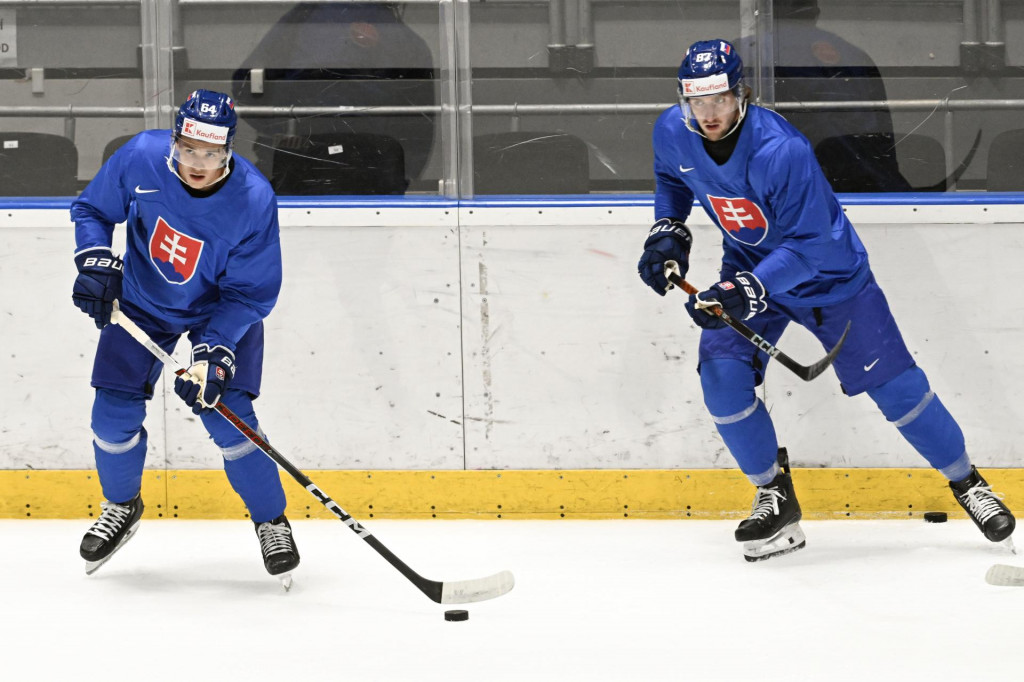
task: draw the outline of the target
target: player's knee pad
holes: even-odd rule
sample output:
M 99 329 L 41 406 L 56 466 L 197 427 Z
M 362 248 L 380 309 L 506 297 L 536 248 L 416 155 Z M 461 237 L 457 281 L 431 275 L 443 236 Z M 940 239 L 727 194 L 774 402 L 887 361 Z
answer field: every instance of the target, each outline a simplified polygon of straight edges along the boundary
M 140 438 L 144 438 L 143 424 L 146 412 L 145 397 L 139 394 L 102 388 L 97 388 L 94 399 L 91 423 L 96 444 L 101 450 L 116 454 L 130 450 L 138 444 Z
M 701 379 L 705 403 L 720 435 L 743 472 L 757 485 L 765 484 L 773 478 L 776 471 L 777 438 L 772 421 L 764 405 L 755 393 L 755 378 L 753 370 L 749 364 L 736 360 L 710 360 L 701 364 Z
M 102 388 L 97 388 L 93 406 L 92 420 L 94 452 L 97 470 L 104 496 L 109 500 L 120 503 L 132 499 L 140 490 L 147 448 L 147 432 L 142 426 L 145 416 L 145 396 L 138 394 Z
M 881 386 L 866 391 L 889 421 L 896 423 L 898 427 L 913 420 L 914 416 L 923 411 L 934 397 L 926 376 L 922 369 L 915 365 Z
M 238 459 L 255 450 L 256 446 L 249 441 L 236 427 L 215 410 L 205 410 L 199 415 L 206 429 L 226 460 Z M 220 399 L 228 408 L 245 423 L 262 434 L 256 419 L 251 398 L 247 392 L 229 388 Z
M 716 419 L 728 419 L 739 421 L 744 412 L 751 411 L 756 404 L 754 372 L 750 365 L 742 361 L 729 359 L 718 359 L 701 362 L 700 375 L 705 404 L 710 414 Z
M 966 451 L 965 441 L 961 428 L 931 389 L 923 370 L 914 366 L 880 387 L 868 391 L 868 395 L 873 399 L 887 419 L 895 425 L 903 437 L 934 467 L 949 476 L 957 476 L 970 466 Z

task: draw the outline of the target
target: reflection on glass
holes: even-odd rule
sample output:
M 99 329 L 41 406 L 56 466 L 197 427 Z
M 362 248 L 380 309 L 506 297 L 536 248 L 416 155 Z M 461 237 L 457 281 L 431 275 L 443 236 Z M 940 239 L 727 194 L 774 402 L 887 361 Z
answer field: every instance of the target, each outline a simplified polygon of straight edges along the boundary
M 816 25 L 821 11 L 817 0 L 774 0 L 775 99 L 778 104 L 828 102 L 886 102 L 887 95 L 880 71 L 870 56 L 862 49 L 844 38 Z M 878 192 L 911 191 L 911 185 L 901 173 L 897 157 L 897 143 L 890 111 L 883 107 L 833 111 L 811 111 L 783 107 L 783 115 L 809 139 L 833 188 L 840 192 Z M 944 157 L 940 145 L 935 158 L 941 167 Z M 925 144 L 918 140 L 903 141 L 901 135 L 901 144 Z
M 587 145 L 577 136 L 560 132 L 537 132 L 514 131 L 477 135 L 473 140 L 474 176 L 474 193 L 479 194 L 589 194 L 589 153 Z
M 433 106 L 436 100 L 432 54 L 426 42 L 403 21 L 403 4 L 348 3 L 299 3 L 274 24 L 235 73 L 233 90 L 238 104 L 285 107 L 332 107 Z M 401 194 L 423 177 L 434 144 L 435 116 L 429 112 L 371 115 L 340 115 L 327 113 L 270 118 L 253 116 L 246 119 L 256 130 L 255 161 L 279 194 Z M 432 184 L 424 179 L 423 186 L 436 192 L 436 177 Z M 263 80 L 252 76 L 258 68 Z
M 754 0 L 717 0 L 711 3 L 560 0 L 537 2 L 471 2 L 462 15 L 437 0 L 304 2 L 77 2 L 25 0 L 8 3 L 3 30 L 17 36 L 2 60 L 3 131 L 23 135 L 0 151 L 0 193 L 65 194 L 79 190 L 123 141 L 143 128 L 166 127 L 167 101 L 202 86 L 232 92 L 241 106 L 241 154 L 254 159 L 282 193 L 338 194 L 436 192 L 441 178 L 457 193 L 455 164 L 463 173 L 473 159 L 476 193 L 650 192 L 650 131 L 657 114 L 675 99 L 668 82 L 679 47 L 703 36 L 735 37 L 741 33 Z M 942 189 L 957 177 L 979 130 L 984 132 L 977 162 L 955 185 L 963 190 L 1002 187 L 1019 176 L 1014 167 L 986 169 L 1015 138 L 995 137 L 1020 125 L 1021 3 L 976 2 L 844 2 L 840 0 L 774 0 L 773 36 L 760 36 L 758 55 L 774 54 L 778 110 L 811 140 L 836 189 L 860 191 Z M 40 152 L 30 133 L 64 138 L 75 146 Z M 442 91 L 456 108 L 451 132 L 438 126 Z M 442 77 L 472 75 L 471 82 L 441 82 Z M 843 102 L 877 102 L 839 111 Z M 1002 7 L 1004 22 L 993 21 L 992 7 Z

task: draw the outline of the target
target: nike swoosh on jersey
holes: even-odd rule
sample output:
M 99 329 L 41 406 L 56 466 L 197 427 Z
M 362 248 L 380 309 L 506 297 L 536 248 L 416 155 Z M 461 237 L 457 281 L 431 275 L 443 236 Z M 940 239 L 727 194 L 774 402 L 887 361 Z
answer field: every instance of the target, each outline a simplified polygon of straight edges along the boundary
M 679 170 L 684 173 L 694 170 L 694 167 L 689 168 L 685 168 L 680 165 Z
M 141 186 L 137 185 L 135 189 L 135 192 L 139 194 L 146 193 L 158 192 L 161 190 L 157 189 L 142 189 Z
M 863 369 L 866 372 L 870 371 L 875 365 L 879 360 L 879 358 L 877 358 L 869 364 L 865 365 Z

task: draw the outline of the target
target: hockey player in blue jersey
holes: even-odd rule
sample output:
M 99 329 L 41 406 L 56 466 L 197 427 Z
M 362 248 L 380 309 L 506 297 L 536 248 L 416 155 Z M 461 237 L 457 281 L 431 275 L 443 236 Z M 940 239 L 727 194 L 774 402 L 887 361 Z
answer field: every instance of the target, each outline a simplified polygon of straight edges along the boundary
M 695 198 L 722 232 L 724 249 L 719 282 L 690 298 L 685 307 L 701 330 L 698 369 L 706 407 L 727 447 L 756 490 L 751 514 L 734 533 L 750 562 L 802 548 L 806 539 L 799 525 L 801 513 L 786 462 L 782 461 L 771 416 L 755 393 L 770 358 L 708 311 L 717 306 L 775 345 L 790 321 L 806 327 L 828 348 L 834 347 L 850 320 L 850 333 L 833 365 L 846 395 L 866 393 L 912 446 L 949 481 L 956 498 L 989 540 L 1008 543 L 1015 524 L 1012 514 L 971 463 L 961 429 L 934 392 L 906 346 L 884 296 L 873 275 L 864 247 L 823 175 L 806 138 L 773 111 L 749 104 L 750 90 L 743 84 L 741 59 L 731 44 L 722 40 L 697 41 L 687 51 L 678 73 L 679 103 L 659 116 L 653 132 L 656 222 L 649 232 L 638 267 L 641 279 L 661 296 L 670 288 L 665 268 L 677 269 L 685 277 L 693 237 L 685 224 Z
M 212 408 L 221 401 L 254 428 L 259 428 L 252 402 L 260 391 L 264 340 L 263 319 L 272 311 L 280 291 L 282 271 L 276 198 L 267 180 L 246 160 L 231 154 L 237 119 L 232 99 L 221 93 L 198 89 L 189 95 L 177 112 L 173 131 L 152 130 L 139 133 L 114 154 L 71 206 L 75 226 L 77 278 L 73 288 L 72 301 L 101 328 L 91 381 L 95 391 L 91 422 L 97 471 L 105 499 L 100 516 L 83 537 L 80 552 L 91 574 L 133 535 L 144 510 L 140 492 L 147 445 L 144 416 L 162 365 L 118 325 L 109 325 L 113 302 L 169 353 L 184 333 L 192 345 L 189 371 L 176 379 L 174 390 L 199 417 L 223 457 L 227 479 L 245 503 L 255 527 L 267 571 L 286 580 L 300 560 L 285 513 L 286 502 L 276 465 Z M 126 251 L 123 261 L 112 253 L 112 235 L 119 222 L 127 223 Z

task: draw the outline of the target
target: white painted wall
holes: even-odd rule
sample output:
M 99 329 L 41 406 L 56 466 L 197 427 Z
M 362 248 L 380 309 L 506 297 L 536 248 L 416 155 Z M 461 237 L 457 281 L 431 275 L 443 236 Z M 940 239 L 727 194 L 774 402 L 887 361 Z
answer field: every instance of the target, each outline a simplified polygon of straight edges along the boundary
M 278 306 L 268 320 L 264 391 L 256 410 L 272 443 L 300 468 L 434 469 L 517 468 L 692 468 L 733 466 L 704 409 L 694 366 L 698 333 L 683 310 L 683 294 L 656 297 L 636 278 L 635 267 L 652 208 L 613 206 L 281 209 L 286 280 Z M 944 402 L 963 424 L 974 460 L 986 466 L 1021 466 L 1024 449 L 1018 442 L 1024 411 L 1016 392 L 1024 377 L 1019 354 L 1024 308 L 1015 280 L 1024 251 L 1024 225 L 1017 206 L 851 206 L 850 211 L 910 346 Z M 89 375 L 98 331 L 71 303 L 73 237 L 66 211 L 4 210 L 0 220 L 0 469 L 92 468 Z M 832 372 L 805 384 L 778 365 L 769 371 L 764 396 L 794 463 L 800 466 L 919 466 L 923 463 L 865 397 L 844 398 Z M 149 409 L 150 467 L 218 468 L 218 455 L 199 424 L 164 383 Z M 695 248 L 689 279 L 700 286 L 714 281 L 721 240 L 705 218 L 694 214 Z M 800 362 L 811 362 L 823 353 L 807 332 L 792 327 L 778 345 Z

